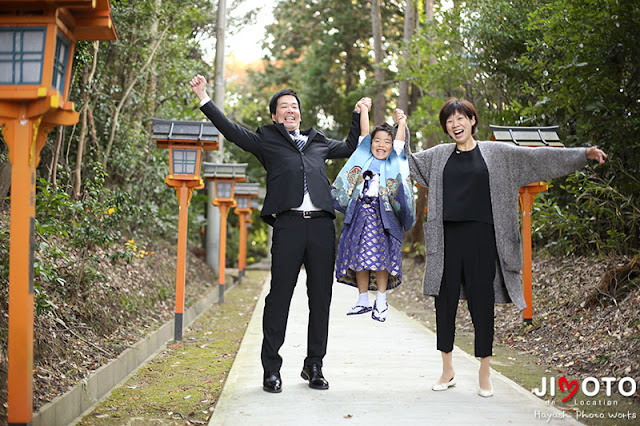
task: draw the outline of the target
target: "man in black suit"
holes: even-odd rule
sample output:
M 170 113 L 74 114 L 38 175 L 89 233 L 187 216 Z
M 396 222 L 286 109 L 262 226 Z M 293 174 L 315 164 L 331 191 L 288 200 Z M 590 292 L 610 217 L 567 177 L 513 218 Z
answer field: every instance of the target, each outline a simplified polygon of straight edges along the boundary
M 206 80 L 200 74 L 190 81 L 191 88 L 201 101 L 200 108 L 227 140 L 256 156 L 267 172 L 267 187 L 261 218 L 273 227 L 271 281 L 270 291 L 265 300 L 263 319 L 263 341 L 261 358 L 264 371 L 263 390 L 276 394 L 282 390 L 280 371 L 282 359 L 278 352 L 284 341 L 291 299 L 301 267 L 304 263 L 307 275 L 307 293 L 309 300 L 309 315 L 307 353 L 301 375 L 313 389 L 328 389 L 329 385 L 322 373 L 322 361 L 326 351 L 335 254 L 335 230 L 333 222 L 335 215 L 330 190 L 330 184 L 325 168 L 325 160 L 331 158 L 346 158 L 356 149 L 360 132 L 359 104 L 353 114 L 350 131 L 346 142 L 329 139 L 313 128 L 300 133 L 302 107 L 298 95 L 290 89 L 281 90 L 272 96 L 269 106 L 273 124 L 262 126 L 252 132 L 231 121 L 219 110 L 206 93 Z M 370 98 L 363 98 L 360 102 L 371 104 Z

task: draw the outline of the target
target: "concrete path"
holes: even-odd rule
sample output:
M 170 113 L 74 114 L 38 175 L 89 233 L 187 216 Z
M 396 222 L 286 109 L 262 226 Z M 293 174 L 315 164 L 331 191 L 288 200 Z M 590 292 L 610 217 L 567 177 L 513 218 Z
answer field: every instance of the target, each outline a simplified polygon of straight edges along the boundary
M 260 360 L 262 311 L 269 286 L 267 282 L 247 330 L 238 354 L 209 425 L 352 425 L 503 424 L 526 425 L 549 423 L 578 424 L 570 415 L 548 405 L 525 389 L 495 371 L 491 374 L 496 396 L 486 399 L 478 396 L 476 391 L 479 362 L 458 348 L 453 351 L 458 385 L 443 392 L 433 392 L 431 386 L 441 371 L 441 359 L 436 347 L 434 333 L 392 307 L 386 323 L 373 321 L 370 315 L 346 316 L 346 312 L 356 299 L 356 289 L 335 283 L 332 303 L 328 353 L 324 360 L 323 372 L 330 384 L 330 389 L 325 391 L 312 390 L 299 376 L 306 353 L 307 306 L 306 293 L 306 276 L 303 269 L 300 275 L 292 303 L 286 339 L 280 352 L 284 359 L 282 370 L 283 393 L 270 395 L 262 390 L 262 371 Z

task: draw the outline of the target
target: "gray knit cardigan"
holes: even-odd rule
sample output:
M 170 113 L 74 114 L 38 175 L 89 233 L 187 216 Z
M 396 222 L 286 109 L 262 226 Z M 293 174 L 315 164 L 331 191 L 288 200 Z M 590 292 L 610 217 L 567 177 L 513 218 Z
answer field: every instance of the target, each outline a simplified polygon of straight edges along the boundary
M 586 148 L 519 147 L 503 142 L 479 142 L 478 146 L 488 169 L 491 201 L 498 257 L 494 286 L 496 303 L 513 303 L 522 310 L 526 307 L 522 288 L 521 275 L 523 261 L 521 237 L 518 219 L 518 188 L 533 182 L 543 181 L 571 173 L 587 164 Z M 426 260 L 422 292 L 426 295 L 439 295 L 444 266 L 443 190 L 443 171 L 449 157 L 455 148 L 455 143 L 447 143 L 413 154 L 408 143 L 405 150 L 409 161 L 411 177 L 418 183 L 429 188 L 427 221 L 424 225 Z

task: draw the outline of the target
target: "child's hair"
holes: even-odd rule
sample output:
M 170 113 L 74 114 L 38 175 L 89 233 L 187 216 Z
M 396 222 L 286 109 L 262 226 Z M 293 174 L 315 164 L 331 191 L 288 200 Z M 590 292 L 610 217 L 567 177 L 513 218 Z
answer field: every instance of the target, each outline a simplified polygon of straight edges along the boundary
M 387 132 L 392 138 L 393 140 L 395 132 L 393 127 L 387 123 L 383 123 L 374 127 L 371 133 L 371 138 L 372 140 L 375 136 L 377 132 L 382 131 Z

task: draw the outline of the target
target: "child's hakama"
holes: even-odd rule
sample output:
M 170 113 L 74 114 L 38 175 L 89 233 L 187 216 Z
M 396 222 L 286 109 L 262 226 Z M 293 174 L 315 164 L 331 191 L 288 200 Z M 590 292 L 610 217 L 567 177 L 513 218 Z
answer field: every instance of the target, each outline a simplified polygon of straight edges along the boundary
M 377 290 L 375 271 L 386 270 L 389 274 L 387 289 L 392 289 L 401 284 L 402 274 L 402 258 L 401 249 L 403 244 L 384 230 L 381 216 L 378 197 L 363 197 L 358 200 L 355 210 L 353 223 L 345 226 L 341 235 L 338 246 L 336 266 L 336 277 L 339 282 L 357 287 L 355 271 L 367 270 L 372 271 L 369 275 L 369 290 Z
M 356 271 L 370 271 L 368 290 L 378 290 L 375 271 L 387 270 L 388 274 L 387 290 L 400 286 L 402 279 L 402 232 L 411 228 L 415 220 L 415 207 L 409 175 L 408 163 L 404 151 L 404 142 L 394 140 L 394 147 L 386 160 L 376 159 L 371 152 L 371 136 L 364 136 L 356 150 L 339 173 L 332 186 L 332 193 L 335 208 L 346 215 L 338 246 L 336 264 L 336 278 L 338 282 L 357 287 Z

